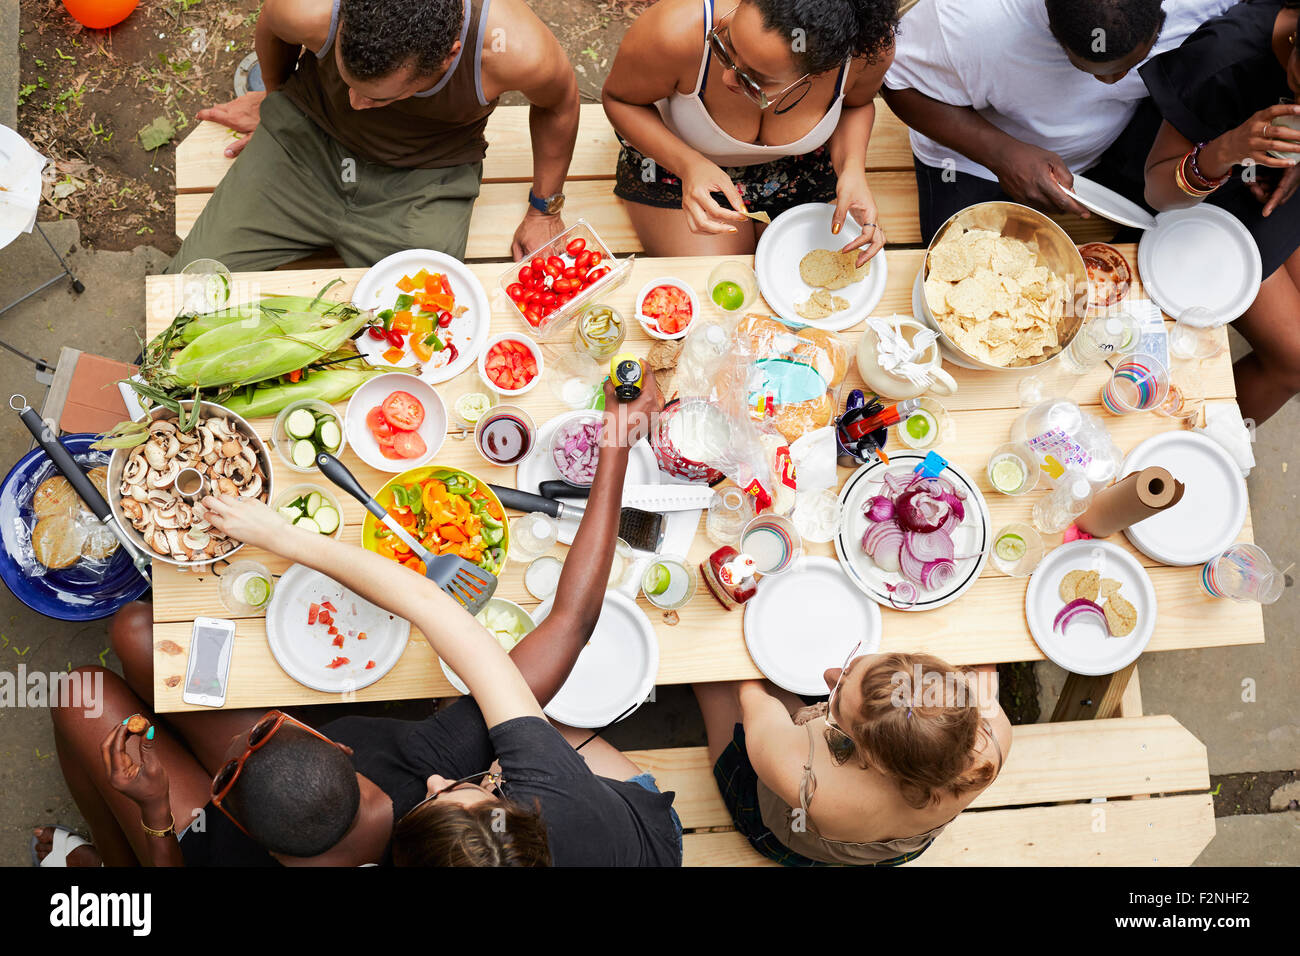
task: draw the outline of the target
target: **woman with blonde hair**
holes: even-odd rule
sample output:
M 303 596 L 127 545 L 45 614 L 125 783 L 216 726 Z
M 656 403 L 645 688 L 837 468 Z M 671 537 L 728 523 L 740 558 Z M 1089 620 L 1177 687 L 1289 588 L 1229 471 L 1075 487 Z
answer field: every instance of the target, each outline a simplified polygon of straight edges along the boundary
M 997 702 L 994 668 L 959 669 L 931 655 L 898 653 L 857 656 L 856 646 L 842 666 L 825 671 L 829 700 L 810 706 L 762 681 L 701 684 L 694 689 L 704 715 L 716 780 L 737 826 L 759 853 L 785 866 L 893 866 L 915 859 L 998 776 L 1011 745 L 1011 724 Z

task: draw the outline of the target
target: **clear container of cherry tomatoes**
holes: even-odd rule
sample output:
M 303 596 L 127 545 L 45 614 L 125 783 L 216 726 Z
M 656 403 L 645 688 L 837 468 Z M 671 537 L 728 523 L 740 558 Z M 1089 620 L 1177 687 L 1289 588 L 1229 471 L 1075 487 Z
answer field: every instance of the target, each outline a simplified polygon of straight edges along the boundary
M 578 314 L 589 305 L 606 297 L 626 282 L 632 270 L 635 256 L 617 259 L 586 220 L 580 219 L 544 246 L 511 265 L 501 276 L 498 283 L 507 305 L 542 343 L 552 343 L 564 334 Z

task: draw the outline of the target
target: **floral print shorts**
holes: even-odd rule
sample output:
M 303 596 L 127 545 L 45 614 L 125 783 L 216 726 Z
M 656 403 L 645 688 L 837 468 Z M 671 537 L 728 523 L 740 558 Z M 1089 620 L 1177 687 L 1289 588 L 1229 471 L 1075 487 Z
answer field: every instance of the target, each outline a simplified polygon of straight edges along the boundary
M 823 145 L 808 154 L 785 157 L 762 164 L 724 168 L 751 212 L 765 212 L 773 218 L 790 207 L 811 202 L 832 202 L 835 198 L 837 179 L 827 146 Z M 661 208 L 682 208 L 682 180 L 619 138 L 622 145 L 616 172 L 614 193 L 623 200 Z M 725 208 L 728 204 L 721 194 L 715 193 L 713 198 Z

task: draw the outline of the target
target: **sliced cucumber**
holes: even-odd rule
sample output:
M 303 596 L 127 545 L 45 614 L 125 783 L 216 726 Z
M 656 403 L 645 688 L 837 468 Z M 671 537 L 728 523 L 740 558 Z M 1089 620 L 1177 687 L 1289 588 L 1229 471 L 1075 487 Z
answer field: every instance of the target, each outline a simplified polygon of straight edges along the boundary
M 279 513 L 287 520 L 291 523 L 293 523 L 303 516 L 303 512 L 292 503 L 279 509 Z
M 342 433 L 336 420 L 332 418 L 325 418 L 320 424 L 317 437 L 322 447 L 326 450 L 332 452 L 337 451 L 342 442 Z
M 323 496 L 317 492 L 311 492 L 306 497 L 306 504 L 305 509 L 307 516 L 315 518 L 318 511 L 325 502 Z
M 308 440 L 304 439 L 296 442 L 293 447 L 292 452 L 292 458 L 293 462 L 297 467 L 304 468 L 308 468 L 312 466 L 315 460 L 316 450 L 312 442 Z
M 303 516 L 294 522 L 295 527 L 304 528 L 302 529 L 316 533 L 322 532 L 319 526 L 312 518 Z
M 338 528 L 340 521 L 338 512 L 332 507 L 328 505 L 323 505 L 316 511 L 311 520 L 315 521 L 321 533 L 326 535 L 331 534 Z
M 310 410 L 303 408 L 294 411 L 289 415 L 285 423 L 285 431 L 292 439 L 305 439 L 310 437 L 314 434 L 317 424 L 315 418 Z

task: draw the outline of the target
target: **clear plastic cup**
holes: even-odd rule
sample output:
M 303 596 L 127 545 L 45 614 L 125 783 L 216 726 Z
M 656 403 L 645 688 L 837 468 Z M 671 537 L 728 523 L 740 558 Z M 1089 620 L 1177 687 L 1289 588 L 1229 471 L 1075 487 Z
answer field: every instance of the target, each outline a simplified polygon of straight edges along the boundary
M 1211 358 L 1221 353 L 1226 346 L 1226 339 L 1216 330 L 1221 323 L 1211 310 L 1198 306 L 1193 306 L 1183 311 L 1168 332 L 1168 344 L 1171 356 L 1179 359 L 1200 360 Z
M 802 539 L 791 521 L 778 515 L 767 514 L 758 516 L 748 523 L 742 532 L 740 551 L 752 558 L 759 573 L 771 575 L 782 573 L 790 568 L 802 552 Z
M 717 308 L 726 313 L 733 314 L 740 312 L 751 305 L 757 297 L 757 281 L 753 268 L 738 260 L 725 260 L 717 265 L 710 274 L 707 285 L 710 300 Z
M 1227 598 L 1243 603 L 1254 602 L 1271 605 L 1279 599 L 1285 587 L 1285 574 L 1274 565 L 1268 555 L 1258 546 L 1246 542 L 1231 546 L 1203 566 L 1202 583 L 1208 593 L 1214 597 Z
M 675 557 L 657 557 L 647 565 L 642 575 L 641 586 L 643 595 L 650 604 L 665 612 L 664 621 L 672 626 L 679 622 L 677 612 L 693 598 L 698 588 L 699 578 L 695 570 L 683 560 Z
M 1161 405 L 1166 399 L 1170 381 L 1168 369 L 1155 357 L 1138 352 L 1116 365 L 1101 394 L 1102 403 L 1109 412 L 1116 415 L 1124 415 L 1153 410 Z
M 180 271 L 181 281 L 182 313 L 208 313 L 220 309 L 228 302 L 231 292 L 231 275 L 229 269 L 220 261 L 209 258 L 193 260 Z
M 253 616 L 264 613 L 274 589 L 274 579 L 268 568 L 259 562 L 249 559 L 243 559 L 230 563 L 219 575 L 219 590 L 222 603 L 231 614 L 238 616 Z
M 997 491 L 1005 495 L 1016 496 L 1026 494 L 1037 486 L 1041 469 L 1037 456 L 1027 444 L 1020 442 L 1007 442 L 995 449 L 988 462 L 986 471 L 989 483 Z
M 533 512 L 512 519 L 510 523 L 509 549 L 511 558 L 522 561 L 530 561 L 550 551 L 558 537 L 558 524 L 556 520 L 541 512 Z
M 1039 564 L 1044 554 L 1044 546 L 1042 538 L 1035 529 L 1026 524 L 1017 522 L 1004 526 L 995 534 L 991 551 L 991 558 L 996 567 L 1008 575 L 1014 577 L 1025 577 L 1031 574 Z

